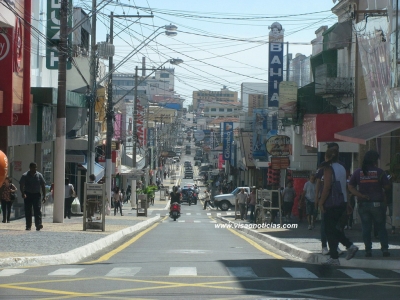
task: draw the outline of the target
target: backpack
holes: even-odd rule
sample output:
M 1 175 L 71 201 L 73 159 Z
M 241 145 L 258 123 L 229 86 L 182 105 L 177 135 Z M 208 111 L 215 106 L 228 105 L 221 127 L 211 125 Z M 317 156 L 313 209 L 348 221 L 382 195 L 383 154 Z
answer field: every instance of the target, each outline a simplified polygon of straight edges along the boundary
M 332 172 L 332 183 L 331 190 L 324 204 L 325 209 L 342 207 L 346 204 L 344 199 L 344 195 L 342 190 L 340 181 L 336 180 L 334 169 L 331 166 Z M 321 193 L 322 193 L 323 188 L 322 186 Z

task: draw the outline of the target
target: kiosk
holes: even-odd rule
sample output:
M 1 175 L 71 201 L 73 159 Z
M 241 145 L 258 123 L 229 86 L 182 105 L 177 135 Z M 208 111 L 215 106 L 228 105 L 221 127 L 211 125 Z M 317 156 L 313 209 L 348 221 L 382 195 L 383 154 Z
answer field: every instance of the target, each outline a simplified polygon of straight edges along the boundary
M 106 199 L 105 184 L 85 183 L 84 188 L 84 203 L 83 226 L 83 230 L 85 231 L 88 229 L 96 229 L 100 230 L 105 231 L 105 208 L 106 204 L 105 199 Z

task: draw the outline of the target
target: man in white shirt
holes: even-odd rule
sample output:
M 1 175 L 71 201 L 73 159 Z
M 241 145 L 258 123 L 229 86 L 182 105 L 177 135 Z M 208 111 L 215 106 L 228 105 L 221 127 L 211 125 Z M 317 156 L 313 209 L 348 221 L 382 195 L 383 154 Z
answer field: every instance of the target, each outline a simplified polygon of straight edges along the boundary
M 309 181 L 306 182 L 303 189 L 303 192 L 301 196 L 301 202 L 306 203 L 306 211 L 309 227 L 308 225 L 308 230 L 310 230 L 314 228 L 314 221 L 316 216 L 315 203 L 315 189 L 316 185 L 315 178 L 315 174 L 311 174 L 309 177 Z
M 241 220 L 244 220 L 245 215 L 247 211 L 246 210 L 246 205 L 248 197 L 248 193 L 242 188 L 240 192 L 236 195 L 236 199 L 239 205 L 240 214 L 241 218 Z

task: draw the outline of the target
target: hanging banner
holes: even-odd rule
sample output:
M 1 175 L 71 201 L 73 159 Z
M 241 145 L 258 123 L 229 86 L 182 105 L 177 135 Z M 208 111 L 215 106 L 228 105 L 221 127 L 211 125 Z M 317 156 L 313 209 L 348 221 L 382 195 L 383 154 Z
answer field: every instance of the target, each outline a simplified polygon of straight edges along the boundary
M 230 160 L 231 158 L 231 146 L 233 139 L 233 122 L 224 122 L 223 125 L 223 160 Z
M 281 24 L 275 21 L 269 28 L 271 29 L 269 36 L 269 49 L 268 58 L 269 62 L 268 73 L 268 107 L 279 107 L 279 84 L 283 79 L 283 48 L 284 46 L 283 41 L 284 31 Z

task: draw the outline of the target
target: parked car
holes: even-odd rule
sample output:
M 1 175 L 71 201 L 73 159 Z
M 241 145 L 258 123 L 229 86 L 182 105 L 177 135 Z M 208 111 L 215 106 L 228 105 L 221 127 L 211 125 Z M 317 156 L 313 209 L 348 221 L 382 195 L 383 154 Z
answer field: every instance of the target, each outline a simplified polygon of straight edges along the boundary
M 191 161 L 185 161 L 184 164 L 185 167 L 189 165 L 191 166 Z
M 242 188 L 244 188 L 247 193 L 250 194 L 250 189 L 249 187 L 237 187 L 236 189 L 231 192 L 232 193 L 219 195 L 214 196 L 213 203 L 215 207 L 219 207 L 222 211 L 227 211 L 230 207 L 234 207 L 235 206 L 236 196 Z
M 180 158 L 177 156 L 173 157 L 173 160 L 177 161 L 175 162 L 180 162 Z

